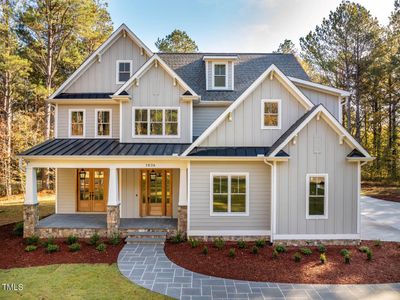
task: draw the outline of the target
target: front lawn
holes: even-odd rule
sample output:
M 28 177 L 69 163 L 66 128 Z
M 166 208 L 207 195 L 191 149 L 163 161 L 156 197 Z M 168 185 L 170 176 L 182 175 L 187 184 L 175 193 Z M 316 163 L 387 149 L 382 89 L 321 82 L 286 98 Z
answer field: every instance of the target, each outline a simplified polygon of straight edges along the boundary
M 389 185 L 381 183 L 373 182 L 362 182 L 361 188 L 362 186 L 361 193 L 362 195 L 372 197 L 378 199 L 397 202 L 400 202 L 400 185 L 396 184 Z
M 168 298 L 133 284 L 120 274 L 116 265 L 100 264 L 65 264 L 26 268 L 16 268 L 8 270 L 0 270 L 0 283 L 11 283 L 23 285 L 23 291 L 5 291 L 0 285 L 0 299 L 35 299 L 168 299 Z

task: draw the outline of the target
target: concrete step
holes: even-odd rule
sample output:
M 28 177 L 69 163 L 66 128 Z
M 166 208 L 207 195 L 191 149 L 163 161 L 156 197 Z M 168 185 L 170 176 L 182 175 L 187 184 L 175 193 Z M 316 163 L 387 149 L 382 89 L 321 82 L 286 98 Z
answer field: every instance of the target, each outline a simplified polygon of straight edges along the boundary
M 163 244 L 165 241 L 166 240 L 164 236 L 164 238 L 146 237 L 127 237 L 125 240 L 127 244 L 145 243 L 146 244 Z
M 128 231 L 127 234 L 128 237 L 163 237 L 165 238 L 167 234 L 167 232 L 163 231 Z

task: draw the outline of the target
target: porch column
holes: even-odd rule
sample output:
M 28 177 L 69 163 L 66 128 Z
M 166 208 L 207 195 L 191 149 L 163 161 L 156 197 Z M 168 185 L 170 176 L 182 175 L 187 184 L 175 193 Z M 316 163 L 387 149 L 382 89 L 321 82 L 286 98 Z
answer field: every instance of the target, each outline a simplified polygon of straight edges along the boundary
M 118 173 L 116 167 L 111 167 L 109 170 L 109 181 L 108 194 L 107 217 L 107 226 L 108 236 L 111 236 L 115 234 L 118 234 L 119 230 L 120 220 L 120 205 L 118 187 Z
M 24 232 L 23 237 L 29 237 L 35 235 L 36 226 L 37 226 L 39 218 L 38 202 L 37 193 L 37 184 L 36 169 L 32 167 L 28 164 L 26 168 L 26 183 L 24 205 L 23 209 L 24 227 Z
M 188 190 L 187 191 L 188 181 L 187 179 L 188 175 L 188 169 L 186 168 L 180 168 L 179 192 L 178 213 L 178 231 L 183 234 L 186 235 L 187 229 L 187 220 Z

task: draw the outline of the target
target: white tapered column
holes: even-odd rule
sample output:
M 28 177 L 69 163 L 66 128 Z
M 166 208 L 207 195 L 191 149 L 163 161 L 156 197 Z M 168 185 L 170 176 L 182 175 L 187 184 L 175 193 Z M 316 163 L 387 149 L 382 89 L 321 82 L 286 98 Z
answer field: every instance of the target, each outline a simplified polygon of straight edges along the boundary
M 36 169 L 28 165 L 26 168 L 26 180 L 25 199 L 24 204 L 29 205 L 33 205 L 38 203 L 37 192 L 37 182 Z
M 24 237 L 30 237 L 36 234 L 36 229 L 39 219 L 39 214 L 37 192 L 37 184 L 36 169 L 31 167 L 28 163 L 26 170 L 26 184 L 24 205 L 23 209 L 24 227 L 24 234 L 23 232 Z
M 118 173 L 116 167 L 110 167 L 109 172 L 109 180 L 108 195 L 107 218 L 107 232 L 108 236 L 112 236 L 119 233 L 120 217 L 120 204 L 118 186 L 119 188 Z

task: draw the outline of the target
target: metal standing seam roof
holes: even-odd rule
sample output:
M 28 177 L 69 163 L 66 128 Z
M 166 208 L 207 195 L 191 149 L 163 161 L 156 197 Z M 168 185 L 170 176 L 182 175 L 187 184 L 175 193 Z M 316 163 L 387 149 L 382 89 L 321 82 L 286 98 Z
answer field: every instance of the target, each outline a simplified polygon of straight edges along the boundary
M 347 157 L 352 158 L 362 158 L 366 156 L 359 151 L 360 150 L 354 149 L 347 155 Z
M 105 93 L 61 93 L 54 97 L 54 99 L 111 99 L 111 97 L 113 94 L 113 92 L 109 92 Z
M 195 147 L 187 156 L 196 156 L 225 157 L 256 157 L 259 155 L 266 156 L 269 152 L 270 147 L 250 147 L 243 146 L 239 147 Z M 282 157 L 289 157 L 289 155 L 283 151 L 280 151 L 277 156 Z

